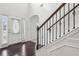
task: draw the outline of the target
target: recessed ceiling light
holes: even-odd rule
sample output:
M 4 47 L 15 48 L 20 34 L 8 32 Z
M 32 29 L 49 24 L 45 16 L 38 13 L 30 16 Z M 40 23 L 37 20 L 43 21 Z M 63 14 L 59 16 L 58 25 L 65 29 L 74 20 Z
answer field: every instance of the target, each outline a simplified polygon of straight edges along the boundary
M 41 4 L 40 7 L 43 7 L 44 5 L 45 4 Z

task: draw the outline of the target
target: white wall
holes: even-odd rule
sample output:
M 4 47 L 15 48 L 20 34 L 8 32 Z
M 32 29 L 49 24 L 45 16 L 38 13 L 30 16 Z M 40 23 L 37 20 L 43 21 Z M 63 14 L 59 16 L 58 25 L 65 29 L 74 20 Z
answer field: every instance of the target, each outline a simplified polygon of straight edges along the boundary
M 38 3 L 34 4 L 36 3 L 31 3 L 30 6 L 30 11 L 29 9 L 30 13 L 30 14 L 29 18 L 30 17 L 34 15 L 38 15 L 39 17 L 39 23 L 42 24 L 54 11 L 62 4 L 60 3 L 43 3 L 44 5 L 42 7 L 40 6 L 42 3 Z
M 24 3 L 0 3 L 0 14 L 12 16 L 21 17 L 26 17 L 27 15 L 27 11 L 28 13 L 27 9 L 28 11 L 28 4 Z
M 64 46 L 66 47 L 62 47 L 56 50 L 53 51 L 55 52 L 51 52 L 50 55 L 51 56 L 79 56 L 79 49 L 77 48 L 76 48 L 69 46 Z

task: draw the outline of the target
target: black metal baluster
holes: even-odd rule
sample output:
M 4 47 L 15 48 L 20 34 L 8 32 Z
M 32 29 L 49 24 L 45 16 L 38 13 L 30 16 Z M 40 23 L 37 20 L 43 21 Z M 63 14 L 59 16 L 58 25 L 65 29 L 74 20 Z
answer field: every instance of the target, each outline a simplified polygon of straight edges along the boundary
M 68 15 L 68 32 L 70 32 L 70 12 Z M 68 2 L 68 13 L 70 10 L 70 4 Z
M 37 49 L 39 49 L 39 27 L 37 27 Z
M 52 28 L 52 41 L 54 41 L 54 25 Z M 52 26 L 54 23 L 54 17 L 53 15 L 52 22 Z
M 75 8 L 73 11 L 73 29 L 75 29 Z M 75 7 L 75 3 L 73 3 L 73 9 Z
M 63 26 L 63 34 L 65 34 L 65 18 L 64 16 Z M 64 7 L 64 14 L 65 16 L 65 5 Z
M 61 36 L 61 19 L 59 22 L 59 33 L 60 31 L 59 36 L 60 38 Z M 61 8 L 59 11 L 59 18 L 61 18 Z
M 57 22 L 56 24 L 56 40 L 57 38 Z M 57 21 L 57 12 L 56 14 L 56 23 Z

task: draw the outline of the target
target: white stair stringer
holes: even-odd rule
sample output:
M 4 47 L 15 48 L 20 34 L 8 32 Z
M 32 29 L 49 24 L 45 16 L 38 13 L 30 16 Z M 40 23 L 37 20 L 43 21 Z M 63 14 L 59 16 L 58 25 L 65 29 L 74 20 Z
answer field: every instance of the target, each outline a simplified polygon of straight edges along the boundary
M 79 28 L 76 29 L 62 37 L 51 43 L 46 46 L 43 47 L 36 51 L 36 55 L 39 56 L 49 56 L 56 55 L 54 56 L 60 55 L 58 56 L 63 55 L 79 55 L 79 39 L 78 38 L 74 38 L 74 34 L 76 37 L 76 34 L 79 35 Z

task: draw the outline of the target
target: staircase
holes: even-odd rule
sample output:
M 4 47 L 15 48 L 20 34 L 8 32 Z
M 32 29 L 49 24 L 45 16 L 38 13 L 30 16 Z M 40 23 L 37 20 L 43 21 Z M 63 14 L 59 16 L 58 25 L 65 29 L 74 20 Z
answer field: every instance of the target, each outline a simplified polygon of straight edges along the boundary
M 60 7 L 59 5 L 59 9 L 58 7 L 57 10 L 44 22 L 41 26 L 37 28 L 37 47 L 38 51 L 37 49 L 36 54 L 38 56 L 64 56 L 75 55 L 79 55 L 79 23 L 78 25 L 79 21 L 78 23 L 79 15 L 78 11 L 79 9 L 79 4 L 73 3 L 72 4 L 68 3 L 69 4 L 63 3 Z

